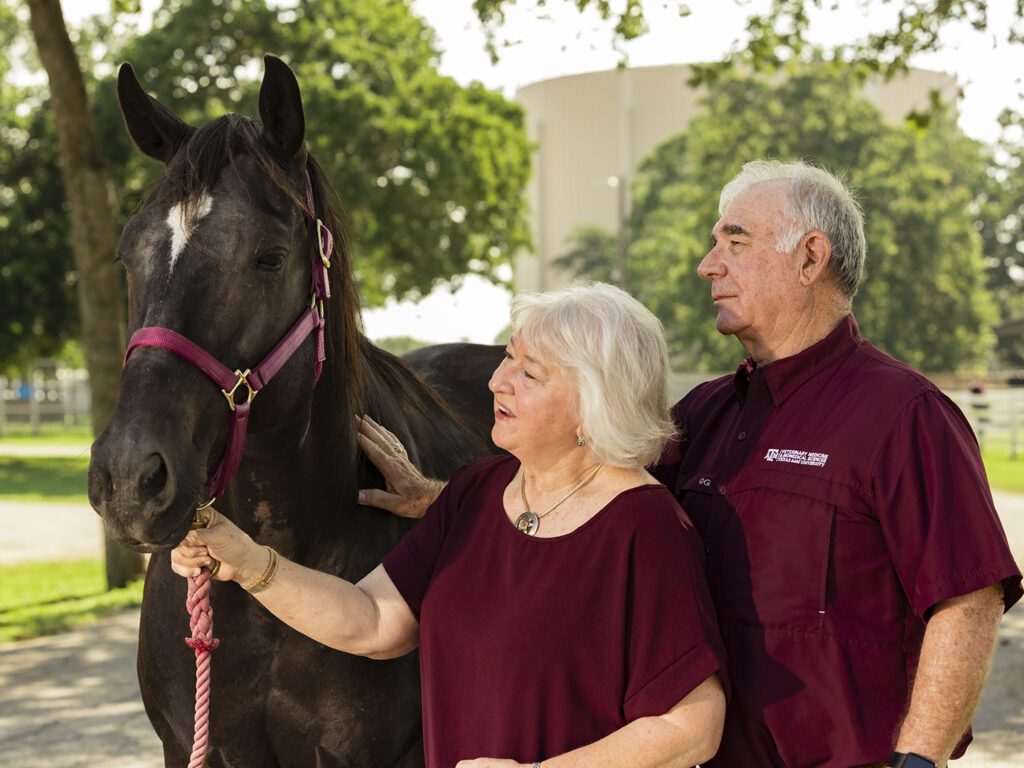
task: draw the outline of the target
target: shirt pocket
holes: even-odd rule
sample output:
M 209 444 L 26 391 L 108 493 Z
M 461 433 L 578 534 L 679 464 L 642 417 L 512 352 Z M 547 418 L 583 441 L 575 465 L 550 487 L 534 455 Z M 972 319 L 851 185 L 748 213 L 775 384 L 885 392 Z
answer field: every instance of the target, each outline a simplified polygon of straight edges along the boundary
M 719 495 L 720 532 L 709 560 L 709 579 L 717 583 L 713 590 L 720 619 L 784 630 L 821 633 L 826 630 L 829 607 L 838 509 L 852 503 L 848 489 L 819 477 L 773 470 L 747 473 L 715 489 Z

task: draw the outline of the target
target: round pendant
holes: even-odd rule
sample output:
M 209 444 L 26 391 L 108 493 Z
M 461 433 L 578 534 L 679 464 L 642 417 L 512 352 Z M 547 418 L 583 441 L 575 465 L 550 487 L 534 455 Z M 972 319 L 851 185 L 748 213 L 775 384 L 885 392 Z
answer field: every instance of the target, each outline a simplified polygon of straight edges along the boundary
M 532 537 L 539 527 L 539 519 L 537 515 L 530 511 L 526 511 L 516 519 L 515 526 L 518 530 Z

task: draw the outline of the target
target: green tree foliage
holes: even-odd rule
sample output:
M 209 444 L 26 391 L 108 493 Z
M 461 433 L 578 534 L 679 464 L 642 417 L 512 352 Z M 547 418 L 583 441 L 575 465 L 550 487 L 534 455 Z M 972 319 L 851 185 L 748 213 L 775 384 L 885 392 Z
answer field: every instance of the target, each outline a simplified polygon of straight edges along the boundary
M 34 357 L 54 355 L 66 340 L 78 334 L 79 322 L 75 291 L 76 274 L 71 256 L 68 217 L 58 163 L 58 150 L 52 117 L 45 100 L 35 99 L 29 90 L 2 83 L 3 103 L 33 106 L 6 110 L 0 121 L 0 308 L 0 371 L 26 367 Z
M 773 0 L 767 12 L 749 14 L 743 40 L 735 39 L 731 51 L 722 61 L 696 68 L 697 80 L 709 84 L 739 63 L 758 71 L 773 70 L 793 62 L 821 57 L 822 49 L 806 37 L 814 13 L 831 13 L 850 9 L 868 17 L 898 8 L 891 24 L 861 39 L 833 48 L 828 58 L 844 62 L 860 74 L 875 72 L 891 75 L 906 69 L 910 57 L 916 53 L 933 50 L 937 47 L 941 30 L 951 23 L 966 22 L 979 31 L 991 31 L 994 38 L 1014 43 L 1024 42 L 1024 2 L 1016 0 L 1014 7 L 1015 23 L 1008 28 L 990 28 L 988 8 L 1006 0 L 899 0 Z M 602 18 L 614 20 L 612 45 L 620 49 L 622 43 L 638 38 L 649 30 L 643 8 L 653 3 L 635 0 L 612 4 L 609 0 L 562 0 L 571 3 L 580 11 L 595 10 Z M 488 49 L 494 60 L 499 54 L 498 32 L 505 19 L 505 10 L 517 4 L 517 0 L 473 0 L 473 8 L 485 31 Z M 691 15 L 691 3 L 683 0 L 658 0 L 658 4 L 674 6 L 681 16 Z M 731 0 L 737 6 L 748 6 L 750 0 Z M 548 6 L 548 0 L 534 0 L 539 7 Z M 724 3 L 730 0 L 707 0 L 706 2 Z
M 122 226 L 161 173 L 160 165 L 143 157 L 131 146 L 116 104 L 116 64 L 129 59 L 148 91 L 197 126 L 228 111 L 256 115 L 263 52 L 277 52 L 295 69 L 302 88 L 309 146 L 328 173 L 349 216 L 362 297 L 372 306 L 390 297 L 418 297 L 445 280 L 457 285 L 459 276 L 471 271 L 497 281 L 495 270 L 529 242 L 524 191 L 531 163 L 521 108 L 477 84 L 463 87 L 436 72 L 438 58 L 433 31 L 410 12 L 406 0 L 329 0 L 271 9 L 264 0 L 167 0 L 155 14 L 153 29 L 143 34 L 105 15 L 90 20 L 73 34 L 88 81 L 98 139 L 113 175 Z M 24 35 L 28 14 L 21 5 L 0 4 L 0 87 L 4 104 L 18 105 L 0 116 L 0 367 L 50 353 L 79 332 L 67 210 L 59 169 L 55 134 L 45 88 L 16 86 L 9 77 L 11 59 L 39 71 Z M 116 0 L 120 11 L 133 11 L 136 0 Z
M 409 336 L 391 336 L 377 339 L 373 342 L 379 347 L 391 353 L 399 356 L 413 350 L 430 344 L 430 342 L 419 340 Z
M 463 87 L 436 72 L 438 54 L 432 29 L 410 12 L 407 0 L 324 0 L 288 8 L 269 7 L 263 0 L 167 0 L 156 14 L 152 30 L 130 42 L 119 56 L 133 63 L 146 89 L 189 121 L 198 125 L 227 111 L 254 115 L 264 51 L 280 54 L 296 72 L 303 94 L 308 144 L 333 183 L 350 218 L 361 292 L 369 304 L 381 304 L 389 295 L 399 298 L 423 296 L 435 285 L 471 271 L 496 280 L 494 270 L 529 242 L 523 191 L 529 175 L 530 159 L 521 108 L 478 84 Z M 121 122 L 114 113 L 104 123 Z
M 612 44 L 618 49 L 621 43 L 637 38 L 649 30 L 645 19 L 642 0 L 625 0 L 625 4 L 619 12 L 613 11 L 613 3 L 609 0 L 571 0 L 580 12 L 590 8 L 596 10 L 604 20 L 614 18 L 614 37 Z M 473 0 L 473 9 L 483 26 L 486 39 L 485 47 L 494 62 L 498 61 L 500 45 L 497 40 L 499 30 L 506 20 L 505 9 L 516 4 L 516 0 Z M 676 2 L 682 16 L 689 13 L 685 3 Z M 542 7 L 547 5 L 547 0 L 536 0 L 536 5 Z
M 994 305 L 986 284 L 981 239 L 976 231 L 978 180 L 987 171 L 985 148 L 961 135 L 950 119 L 940 116 L 926 128 L 886 125 L 875 107 L 857 95 L 854 77 L 819 66 L 797 71 L 779 86 L 762 77 L 726 76 L 683 133 L 663 143 L 644 161 L 635 182 L 629 255 L 630 289 L 658 314 L 666 328 L 672 353 L 681 366 L 711 370 L 731 370 L 743 354 L 736 340 L 716 334 L 708 283 L 697 276 L 697 266 L 709 248 L 709 234 L 718 216 L 718 193 L 745 161 L 763 157 L 802 158 L 845 175 L 858 194 L 865 212 L 868 243 L 868 274 L 854 305 L 863 333 L 887 352 L 925 371 L 948 371 L 983 360 L 993 344 Z
M 618 283 L 618 272 L 616 268 L 618 256 L 619 242 L 617 235 L 597 226 L 581 226 L 571 232 L 568 238 L 571 244 L 570 250 L 552 261 L 553 266 L 570 274 L 584 276 L 589 280 L 611 283 Z
M 1004 324 L 1019 324 L 1024 318 L 1024 214 L 1024 140 L 1024 115 L 1006 111 L 1000 118 L 1004 134 L 994 149 L 992 166 L 984 180 L 987 184 L 987 193 L 978 199 L 978 230 L 983 239 L 989 286 L 999 307 L 1000 317 Z M 1024 367 L 1024 335 L 1016 334 L 1000 334 L 999 353 L 1004 364 L 1016 367 Z

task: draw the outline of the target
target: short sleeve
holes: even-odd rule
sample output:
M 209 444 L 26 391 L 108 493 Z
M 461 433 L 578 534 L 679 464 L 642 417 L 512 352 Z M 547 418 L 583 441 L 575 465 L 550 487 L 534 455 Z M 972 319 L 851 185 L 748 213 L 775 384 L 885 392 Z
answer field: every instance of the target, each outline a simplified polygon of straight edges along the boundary
M 381 561 L 392 581 L 418 620 L 423 600 L 434 573 L 439 556 L 467 485 L 502 457 L 489 457 L 471 463 L 456 471 L 438 497 L 428 508 L 423 517 Z
M 628 661 L 629 675 L 624 704 L 626 720 L 664 714 L 707 678 L 716 672 L 728 697 L 729 691 L 724 650 L 703 569 L 703 554 L 696 532 L 667 490 L 657 496 L 659 508 L 646 515 L 635 533 L 631 580 L 631 606 L 628 633 Z
M 443 543 L 448 507 L 451 495 L 447 486 L 430 506 L 425 514 L 388 554 L 384 556 L 382 563 L 392 581 L 418 620 L 423 599 Z
M 876 460 L 872 485 L 879 517 L 896 572 L 916 614 L 923 617 L 939 602 L 1002 582 L 1007 610 L 1021 597 L 1021 573 L 1011 554 L 1004 531 L 994 505 L 976 439 L 961 411 L 941 393 L 927 392 L 913 399 L 898 417 Z

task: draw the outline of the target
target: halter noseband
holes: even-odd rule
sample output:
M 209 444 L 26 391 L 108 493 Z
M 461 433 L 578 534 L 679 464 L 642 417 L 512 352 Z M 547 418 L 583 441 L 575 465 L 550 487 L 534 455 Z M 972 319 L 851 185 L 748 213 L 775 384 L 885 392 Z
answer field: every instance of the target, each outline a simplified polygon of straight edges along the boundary
M 316 354 L 314 385 L 319 379 L 326 356 L 324 342 L 324 300 L 330 298 L 328 271 L 333 243 L 331 232 L 315 214 L 311 180 L 306 171 L 306 219 L 315 223 L 318 252 L 314 253 L 311 272 L 310 305 L 266 357 L 252 369 L 232 371 L 201 347 L 183 336 L 169 329 L 153 326 L 140 328 L 133 334 L 126 351 L 125 364 L 135 348 L 142 347 L 162 347 L 199 368 L 220 388 L 228 403 L 232 416 L 227 444 L 219 464 L 205 483 L 211 497 L 196 510 L 208 508 L 223 491 L 240 464 L 251 404 L 256 395 L 284 365 L 310 334 L 315 332 Z M 245 397 L 241 403 L 235 398 L 243 393 Z

